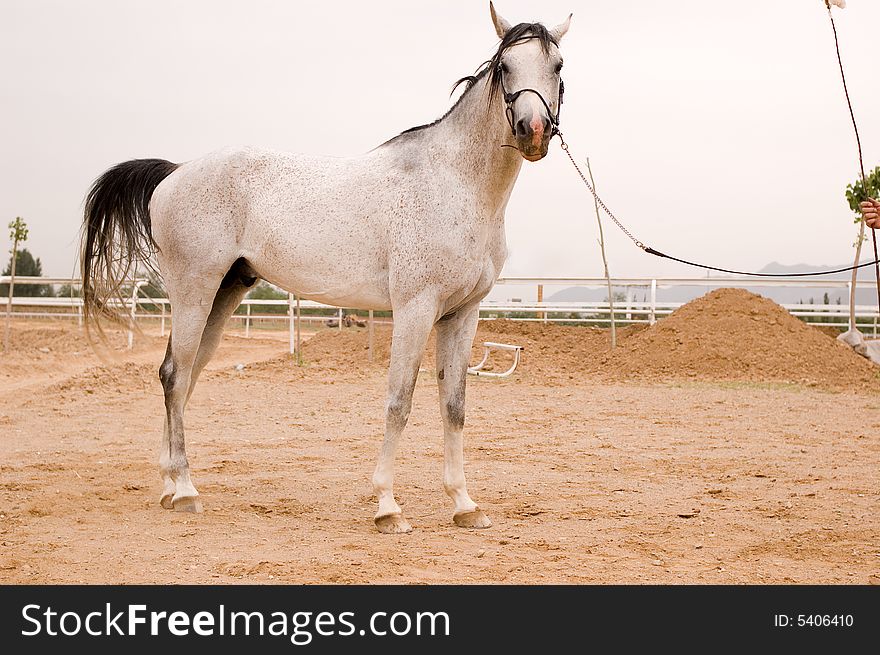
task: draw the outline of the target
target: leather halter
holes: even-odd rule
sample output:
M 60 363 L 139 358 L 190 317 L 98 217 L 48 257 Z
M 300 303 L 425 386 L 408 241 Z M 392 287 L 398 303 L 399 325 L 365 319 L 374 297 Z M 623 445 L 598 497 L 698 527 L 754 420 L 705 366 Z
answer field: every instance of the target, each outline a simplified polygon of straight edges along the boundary
M 540 92 L 531 88 L 524 88 L 511 93 L 507 91 L 504 82 L 503 71 L 499 63 L 498 70 L 498 74 L 502 89 L 505 106 L 505 115 L 511 128 L 513 136 L 517 136 L 513 120 L 514 116 L 513 111 L 513 104 L 523 93 L 530 92 L 538 96 L 542 103 L 545 107 L 551 124 L 551 138 L 557 134 L 560 134 L 559 125 L 564 93 L 564 83 L 560 77 L 558 97 L 558 109 L 555 116 L 550 107 L 549 104 Z

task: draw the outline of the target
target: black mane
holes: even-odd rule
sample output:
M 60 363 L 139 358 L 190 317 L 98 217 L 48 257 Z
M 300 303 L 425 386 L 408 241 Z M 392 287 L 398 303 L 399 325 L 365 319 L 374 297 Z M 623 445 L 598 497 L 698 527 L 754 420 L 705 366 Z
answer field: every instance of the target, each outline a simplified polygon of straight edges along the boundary
M 389 140 L 386 144 L 404 135 L 434 127 L 450 115 L 476 84 L 480 80 L 487 75 L 491 75 L 489 83 L 489 104 L 493 101 L 501 88 L 502 76 L 500 65 L 502 56 L 509 48 L 531 39 L 537 39 L 540 43 L 542 49 L 546 54 L 552 45 L 558 46 L 557 42 L 542 23 L 520 23 L 508 30 L 503 37 L 491 59 L 483 63 L 473 75 L 463 77 L 454 84 L 450 96 L 462 84 L 466 85 L 465 90 L 449 110 L 441 117 L 430 123 L 409 128 Z

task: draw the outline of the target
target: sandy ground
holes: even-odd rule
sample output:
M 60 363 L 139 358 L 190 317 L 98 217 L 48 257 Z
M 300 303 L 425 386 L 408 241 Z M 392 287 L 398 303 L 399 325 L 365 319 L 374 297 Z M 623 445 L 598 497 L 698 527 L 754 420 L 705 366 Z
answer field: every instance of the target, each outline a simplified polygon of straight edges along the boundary
M 188 451 L 206 512 L 196 516 L 161 510 L 156 460 L 164 406 L 155 372 L 164 351 L 164 340 L 144 335 L 133 353 L 117 352 L 118 360 L 102 367 L 74 325 L 28 326 L 16 331 L 16 351 L 0 361 L 0 583 L 880 583 L 880 396 L 794 384 L 702 380 L 597 382 L 584 375 L 548 382 L 529 378 L 527 350 L 523 370 L 507 380 L 472 379 L 469 386 L 466 458 L 471 494 L 496 524 L 487 531 L 468 531 L 452 525 L 452 505 L 441 489 L 442 439 L 434 375 L 420 374 L 412 416 L 398 456 L 396 493 L 415 531 L 389 537 L 375 532 L 370 477 L 382 435 L 383 365 L 328 366 L 309 361 L 301 368 L 285 357 L 286 341 L 227 337 L 195 392 L 188 411 Z

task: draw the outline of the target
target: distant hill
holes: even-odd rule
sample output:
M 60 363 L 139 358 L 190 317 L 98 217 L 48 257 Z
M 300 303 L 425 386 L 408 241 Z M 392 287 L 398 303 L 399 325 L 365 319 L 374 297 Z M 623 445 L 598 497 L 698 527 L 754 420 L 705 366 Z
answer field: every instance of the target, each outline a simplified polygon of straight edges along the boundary
M 801 301 L 808 303 L 811 297 L 816 303 L 821 303 L 826 292 L 831 303 L 840 302 L 845 305 L 848 301 L 845 289 L 825 287 L 799 288 L 793 287 L 786 288 L 762 286 L 757 278 L 756 283 L 746 288 L 750 291 L 759 294 L 781 304 L 795 304 Z M 548 302 L 579 302 L 602 301 L 607 298 L 607 290 L 598 288 L 570 287 L 559 291 L 546 298 Z M 663 288 L 659 286 L 657 293 L 658 300 L 668 302 L 687 302 L 710 291 L 706 286 L 680 286 Z M 785 275 L 824 270 L 832 270 L 846 267 L 852 264 L 815 265 L 811 264 L 784 265 L 777 262 L 772 262 L 756 272 Z M 877 304 L 877 293 L 874 284 L 874 267 L 866 267 L 859 271 L 859 285 L 856 295 L 856 304 Z M 852 276 L 849 271 L 826 276 L 820 279 L 848 280 Z M 640 301 L 646 299 L 649 292 L 646 288 L 635 289 L 635 300 Z M 712 277 L 723 287 L 723 277 Z M 624 289 L 615 287 L 614 294 L 623 293 Z
M 806 264 L 785 265 L 776 262 L 772 262 L 757 272 L 764 273 L 781 274 L 788 275 L 825 270 L 833 270 L 847 267 L 852 265 L 852 261 L 845 264 L 822 265 Z M 859 281 L 874 281 L 874 269 L 869 266 L 859 270 Z M 847 280 L 851 278 L 851 271 L 845 271 L 840 273 L 831 274 L 823 277 L 827 279 L 840 279 Z M 870 262 L 873 259 L 868 259 L 863 256 L 862 263 Z

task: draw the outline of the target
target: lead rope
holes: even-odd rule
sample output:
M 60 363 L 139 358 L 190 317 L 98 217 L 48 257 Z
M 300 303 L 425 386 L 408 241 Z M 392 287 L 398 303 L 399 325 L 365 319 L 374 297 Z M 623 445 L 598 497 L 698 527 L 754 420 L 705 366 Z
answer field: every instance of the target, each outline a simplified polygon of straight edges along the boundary
M 802 273 L 784 274 L 778 274 L 738 271 L 693 262 L 668 255 L 648 246 L 634 236 L 616 217 L 597 194 L 595 190 L 581 170 L 571 153 L 568 145 L 565 141 L 561 132 L 557 128 L 556 133 L 559 137 L 561 147 L 568 157 L 580 177 L 600 207 L 623 233 L 639 248 L 649 254 L 699 268 L 738 275 L 758 277 L 801 277 L 818 276 L 854 270 L 873 265 L 878 266 L 880 262 L 875 256 L 876 260 L 855 266 L 823 271 Z
M 598 195 L 576 162 L 571 153 L 568 145 L 565 141 L 561 132 L 557 128 L 556 133 L 559 137 L 561 147 L 568 157 L 580 177 L 591 193 L 598 204 L 602 209 L 625 235 L 634 242 L 636 246 L 643 250 L 648 250 L 644 243 L 637 239 L 614 215 L 608 208 Z

